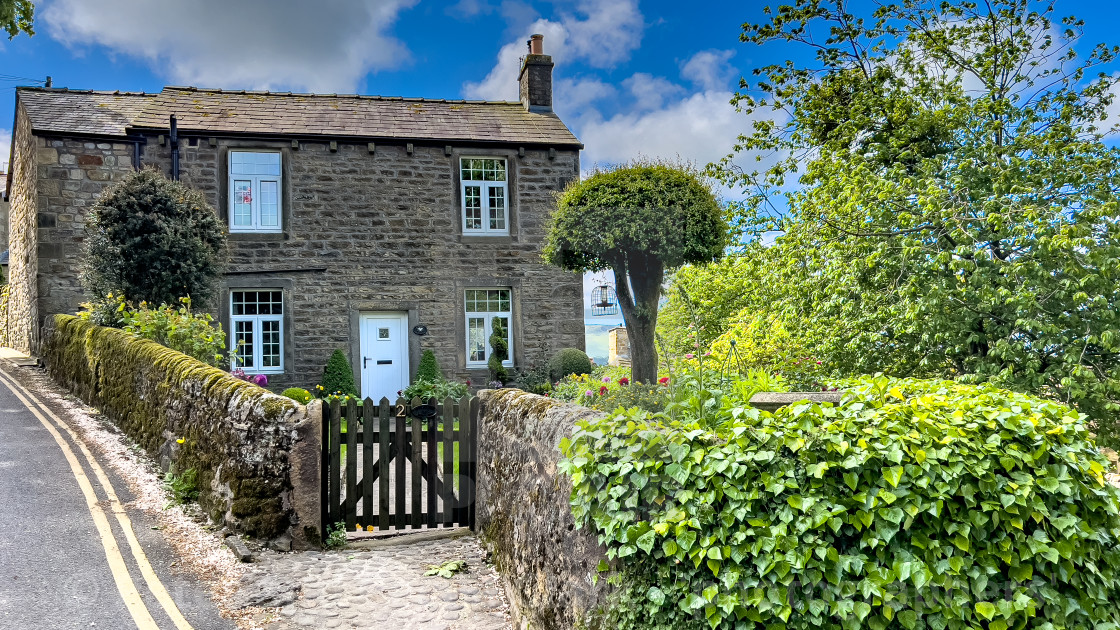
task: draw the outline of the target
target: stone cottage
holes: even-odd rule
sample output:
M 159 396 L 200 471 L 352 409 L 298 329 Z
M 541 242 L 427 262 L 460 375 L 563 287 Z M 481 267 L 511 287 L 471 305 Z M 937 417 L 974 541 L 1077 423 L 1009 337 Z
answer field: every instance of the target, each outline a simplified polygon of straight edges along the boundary
M 559 347 L 584 347 L 581 277 L 542 265 L 540 253 L 555 193 L 579 175 L 580 142 L 552 111 L 552 61 L 535 35 L 519 75 L 521 102 L 491 102 L 349 95 L 302 94 L 167 87 L 157 94 L 18 88 L 10 176 L 5 195 L 10 201 L 11 344 L 33 352 L 45 315 L 75 312 L 85 299 L 77 276 L 86 214 L 104 188 L 137 168 L 154 168 L 203 192 L 229 227 L 230 262 L 213 312 L 239 350 L 246 372 L 268 374 L 271 385 L 310 387 L 319 382 L 325 362 L 335 348 L 348 354 L 363 395 L 392 396 L 409 382 L 423 350 L 433 349 L 447 377 L 485 383 L 494 320 L 507 332 L 512 369 L 540 364 Z

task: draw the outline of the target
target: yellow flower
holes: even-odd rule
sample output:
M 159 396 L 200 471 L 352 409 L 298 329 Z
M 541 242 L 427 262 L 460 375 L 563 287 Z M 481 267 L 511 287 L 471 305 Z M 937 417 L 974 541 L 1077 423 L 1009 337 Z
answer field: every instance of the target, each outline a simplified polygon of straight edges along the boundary
M 366 529 L 371 532 L 375 530 L 375 529 L 372 525 L 368 525 Z
M 183 444 L 185 441 L 185 439 L 183 438 L 179 438 L 176 440 L 178 444 Z
M 362 527 L 359 523 L 359 525 L 356 525 L 356 530 L 354 531 L 360 532 L 362 531 Z

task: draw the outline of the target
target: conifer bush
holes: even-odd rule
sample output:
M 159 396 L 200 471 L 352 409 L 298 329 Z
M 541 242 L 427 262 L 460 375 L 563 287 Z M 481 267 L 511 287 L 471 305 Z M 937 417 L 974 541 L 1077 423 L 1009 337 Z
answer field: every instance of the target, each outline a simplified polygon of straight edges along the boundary
M 428 349 L 423 351 L 417 370 L 416 380 L 423 380 L 433 382 L 443 381 L 444 379 L 436 358 L 432 350 Z
M 567 458 L 560 466 L 573 483 L 572 506 L 577 524 L 593 530 L 619 568 L 611 578 L 620 584 L 604 628 L 755 628 L 881 630 L 1116 628 L 1120 617 L 1120 492 L 1103 477 L 1108 464 L 1090 438 L 1088 419 L 1065 405 L 984 385 L 972 386 L 946 381 L 892 380 L 881 377 L 860 381 L 839 406 L 798 403 L 770 413 L 751 408 L 742 398 L 723 396 L 703 421 L 679 412 L 677 418 L 630 409 L 599 421 L 585 421 L 561 446 Z
M 351 366 L 342 350 L 336 349 L 330 357 L 325 367 L 320 391 L 323 396 L 337 395 L 357 397 L 358 395 Z

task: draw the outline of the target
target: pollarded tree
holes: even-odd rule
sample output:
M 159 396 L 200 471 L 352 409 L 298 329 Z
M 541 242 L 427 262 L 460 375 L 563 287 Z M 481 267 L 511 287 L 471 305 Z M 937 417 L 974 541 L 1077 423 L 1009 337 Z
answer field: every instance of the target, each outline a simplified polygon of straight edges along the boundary
M 217 290 L 217 279 L 225 264 L 226 228 L 200 193 L 153 170 L 143 170 L 130 175 L 105 191 L 92 209 L 86 224 L 86 251 L 82 264 L 81 278 L 83 285 L 96 301 L 110 293 L 121 294 L 128 300 L 137 303 L 143 301 L 153 305 L 178 304 L 179 298 L 190 296 L 196 304 L 205 304 Z
M 544 260 L 565 269 L 582 272 L 610 269 L 614 272 L 619 303 L 629 332 L 633 380 L 649 383 L 656 380 L 658 360 L 655 339 L 658 308 L 665 271 L 690 263 L 707 263 L 722 257 L 728 241 L 728 228 L 722 209 L 708 185 L 689 169 L 662 164 L 635 164 L 597 173 L 587 179 L 570 185 L 561 195 L 544 250 Z

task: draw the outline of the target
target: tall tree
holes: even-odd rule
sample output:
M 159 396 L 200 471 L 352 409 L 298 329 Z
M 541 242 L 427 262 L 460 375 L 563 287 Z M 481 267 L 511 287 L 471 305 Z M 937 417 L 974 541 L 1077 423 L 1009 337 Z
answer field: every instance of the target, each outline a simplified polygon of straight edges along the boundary
M 12 39 L 22 31 L 29 35 L 34 35 L 33 25 L 34 11 L 34 4 L 29 0 L 0 0 L 0 28 L 4 29 Z
M 198 304 L 204 304 L 217 292 L 217 280 L 226 263 L 225 250 L 226 242 L 225 227 L 202 194 L 153 170 L 143 170 L 132 174 L 104 191 L 92 209 L 86 224 L 86 252 L 82 264 L 81 277 L 83 285 L 96 302 L 110 293 L 120 294 L 130 301 L 177 305 L 180 297 L 191 297 Z
M 636 164 L 594 174 L 586 180 L 572 183 L 561 195 L 544 250 L 546 262 L 574 271 L 614 270 L 619 303 L 629 334 L 633 380 L 650 384 L 657 379 L 658 358 L 655 341 L 658 308 L 665 271 L 689 263 L 711 262 L 721 257 L 727 244 L 727 225 L 721 208 L 708 185 L 688 169 L 661 164 Z
M 882 5 L 871 15 L 856 15 L 840 0 L 799 0 L 768 13 L 768 23 L 744 25 L 742 40 L 758 44 L 800 45 L 814 52 L 812 63 L 785 62 L 758 68 L 758 84 L 744 82 L 736 103 L 759 121 L 739 142 L 736 150 L 771 151 L 779 157 L 771 168 L 747 173 L 734 168 L 731 155 L 713 168 L 727 183 L 741 186 L 750 194 L 738 224 L 754 230 L 781 229 L 790 278 L 822 288 L 822 294 L 792 297 L 851 328 L 837 332 L 847 372 L 882 365 L 884 355 L 902 356 L 911 369 L 992 381 L 1015 389 L 1039 392 L 1075 404 L 1098 419 L 1098 431 L 1110 441 L 1120 394 L 1120 227 L 1116 222 L 1120 153 L 1105 144 L 1114 77 L 1099 71 L 1118 51 L 1099 44 L 1080 58 L 1075 50 L 1084 22 L 1055 16 L 1053 4 L 1033 0 L 939 1 L 904 0 Z

